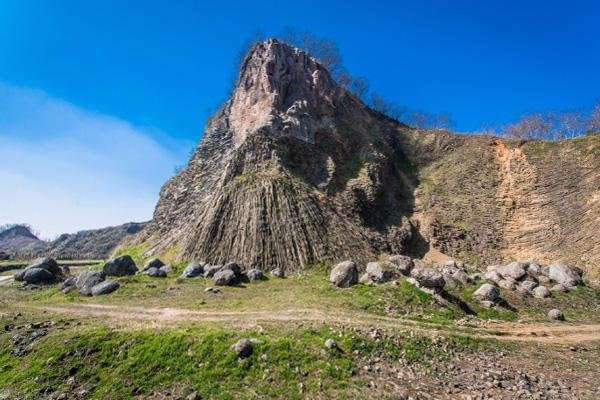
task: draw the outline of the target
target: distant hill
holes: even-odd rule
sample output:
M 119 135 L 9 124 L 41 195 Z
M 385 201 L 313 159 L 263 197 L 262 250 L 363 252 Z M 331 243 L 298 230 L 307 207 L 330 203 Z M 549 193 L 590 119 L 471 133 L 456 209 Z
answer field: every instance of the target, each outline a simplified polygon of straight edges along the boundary
M 27 225 L 16 225 L 0 233 L 0 250 L 12 255 L 17 258 L 30 258 L 47 255 L 62 259 L 103 259 L 108 257 L 112 251 L 125 237 L 137 233 L 144 227 L 146 223 L 127 223 L 122 225 L 92 230 L 79 231 L 73 234 L 63 234 L 53 241 L 43 241 L 36 237 Z
M 17 224 L 15 225 L 7 225 L 4 229 L 0 229 L 0 252 L 4 252 L 10 254 L 29 246 L 34 247 L 45 243 L 34 234 L 29 226 L 21 224 Z

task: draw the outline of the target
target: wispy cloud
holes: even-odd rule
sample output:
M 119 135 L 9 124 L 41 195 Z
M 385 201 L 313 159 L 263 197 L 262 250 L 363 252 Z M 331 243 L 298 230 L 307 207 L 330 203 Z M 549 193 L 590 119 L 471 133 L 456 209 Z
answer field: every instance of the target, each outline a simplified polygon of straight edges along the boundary
M 173 174 L 174 166 L 184 163 L 191 144 L 165 140 L 157 141 L 156 137 L 167 136 L 148 128 L 138 127 L 117 118 L 85 110 L 38 90 L 19 88 L 0 82 L 0 194 L 0 223 L 29 222 L 46 237 L 52 237 L 61 233 L 150 219 L 162 184 Z

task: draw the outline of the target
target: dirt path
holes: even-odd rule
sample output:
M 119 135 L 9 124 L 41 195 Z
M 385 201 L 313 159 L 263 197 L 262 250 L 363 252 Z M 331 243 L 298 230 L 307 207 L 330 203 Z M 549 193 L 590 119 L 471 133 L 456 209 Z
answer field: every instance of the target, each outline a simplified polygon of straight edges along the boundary
M 72 316 L 100 318 L 134 327 L 155 326 L 167 326 L 182 322 L 220 322 L 238 324 L 247 328 L 257 327 L 260 323 L 277 322 L 298 322 L 329 323 L 370 328 L 375 327 L 385 329 L 409 329 L 432 333 L 437 332 L 453 332 L 483 338 L 495 338 L 503 340 L 561 344 L 574 344 L 593 341 L 600 341 L 600 324 L 572 325 L 567 323 L 547 324 L 537 324 L 499 323 L 491 322 L 480 328 L 451 327 L 437 324 L 417 322 L 410 320 L 391 318 L 358 313 L 330 312 L 313 309 L 296 309 L 234 312 L 218 311 L 202 311 L 172 308 L 152 308 L 113 306 L 94 304 L 80 304 L 60 306 L 36 306 L 35 309 L 47 312 Z

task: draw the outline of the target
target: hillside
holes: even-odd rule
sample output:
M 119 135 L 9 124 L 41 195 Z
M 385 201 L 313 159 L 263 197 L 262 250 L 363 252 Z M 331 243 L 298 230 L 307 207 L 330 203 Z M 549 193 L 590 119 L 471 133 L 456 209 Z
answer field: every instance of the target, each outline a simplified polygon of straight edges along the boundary
M 517 142 L 491 137 L 452 134 L 446 131 L 417 131 L 370 109 L 334 81 L 325 68 L 304 52 L 273 39 L 254 46 L 244 61 L 236 87 L 230 99 L 209 122 L 203 138 L 186 168 L 165 184 L 152 221 L 133 242 L 150 254 L 169 253 L 179 259 L 200 259 L 217 264 L 234 259 L 264 269 L 279 267 L 291 270 L 321 261 L 350 258 L 363 262 L 385 253 L 406 253 L 422 257 L 431 248 L 478 265 L 516 259 L 535 259 L 546 262 L 562 259 L 574 262 L 593 275 L 600 256 L 600 240 L 594 231 L 600 220 L 600 150 L 599 137 L 585 137 L 557 142 Z
M 34 246 L 43 244 L 43 241 L 39 239 L 36 235 L 31 232 L 30 228 L 24 225 L 14 225 L 0 232 L 0 251 L 10 254 L 28 246 Z
M 50 241 L 43 241 L 34 236 L 27 227 L 19 226 L 13 228 L 8 234 L 0 233 L 0 245 L 0 249 L 19 258 L 27 259 L 42 256 L 50 256 L 60 259 L 103 259 L 108 258 L 110 254 L 123 239 L 137 233 L 144 227 L 145 223 L 127 223 L 122 225 L 98 229 L 81 231 L 71 234 L 62 234 L 57 239 Z

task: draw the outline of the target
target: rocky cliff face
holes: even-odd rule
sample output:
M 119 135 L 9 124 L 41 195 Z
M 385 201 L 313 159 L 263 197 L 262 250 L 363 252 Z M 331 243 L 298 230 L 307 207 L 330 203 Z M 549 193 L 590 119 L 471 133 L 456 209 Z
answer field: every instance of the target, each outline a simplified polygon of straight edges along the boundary
M 244 61 L 237 85 L 230 99 L 208 123 L 205 134 L 186 168 L 164 185 L 152 222 L 134 240 L 145 245 L 148 254 L 177 253 L 177 257 L 219 263 L 233 260 L 264 269 L 279 267 L 291 270 L 323 260 L 350 258 L 360 261 L 376 258 L 380 253 L 425 253 L 431 246 L 452 256 L 467 257 L 482 263 L 509 257 L 551 259 L 567 256 L 589 266 L 598 261 L 598 235 L 591 232 L 599 223 L 599 170 L 598 141 L 594 137 L 549 144 L 508 142 L 496 138 L 455 135 L 445 132 L 418 132 L 366 107 L 358 99 L 336 85 L 326 69 L 305 53 L 273 39 L 254 46 Z

